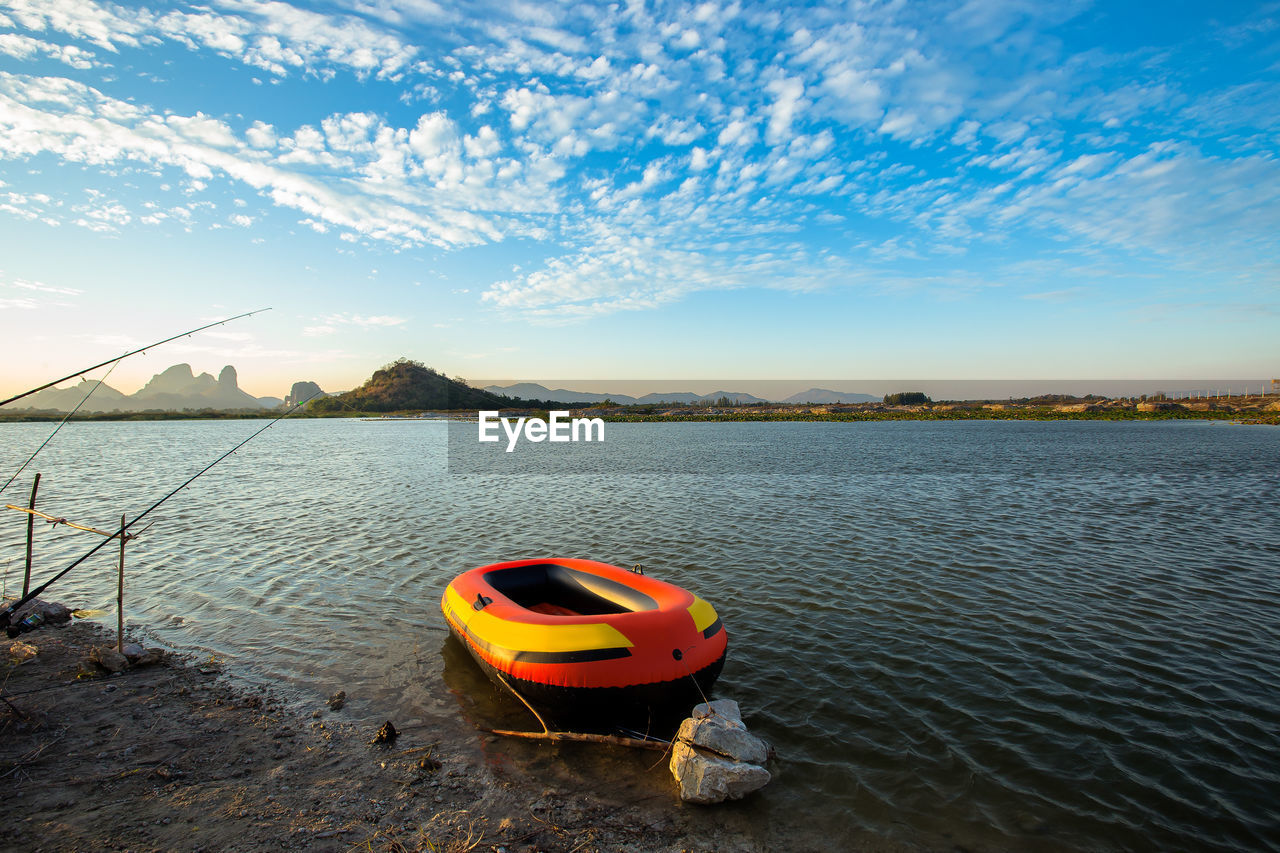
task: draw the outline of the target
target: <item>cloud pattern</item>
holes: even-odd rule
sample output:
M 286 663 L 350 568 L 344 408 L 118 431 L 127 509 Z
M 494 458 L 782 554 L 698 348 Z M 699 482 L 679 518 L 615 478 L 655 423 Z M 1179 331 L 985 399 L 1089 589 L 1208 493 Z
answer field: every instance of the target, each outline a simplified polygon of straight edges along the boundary
M 0 17 L 0 157 L 6 169 L 39 158 L 181 183 L 193 196 L 222 183 L 321 233 L 413 251 L 446 251 L 522 240 L 539 246 L 538 259 L 480 286 L 479 300 L 493 309 L 551 323 L 658 307 L 697 291 L 763 287 L 801 291 L 840 286 L 970 286 L 975 276 L 997 285 L 1026 270 L 1017 266 L 1033 254 L 1059 267 L 1193 269 L 1248 289 L 1274 292 L 1280 216 L 1280 71 L 1266 41 L 1280 14 L 1263 6 L 1230 23 L 1213 22 L 1173 46 L 1120 50 L 1098 37 L 1109 11 L 1078 2 L 1040 4 L 1011 0 L 775 6 L 742 2 L 579 4 L 351 0 L 338 9 L 246 0 L 126 6 L 95 0 L 3 0 Z M 141 227 L 260 227 L 264 213 L 89 190 L 21 192 L 0 184 L 0 214 L 101 230 Z M 130 79 L 148 54 L 163 53 L 219 70 L 244 90 L 236 112 L 209 107 L 157 80 L 138 97 Z M 315 93 L 314 105 L 282 110 L 271 90 Z M 1194 69 L 1221 58 L 1234 73 L 1209 76 Z

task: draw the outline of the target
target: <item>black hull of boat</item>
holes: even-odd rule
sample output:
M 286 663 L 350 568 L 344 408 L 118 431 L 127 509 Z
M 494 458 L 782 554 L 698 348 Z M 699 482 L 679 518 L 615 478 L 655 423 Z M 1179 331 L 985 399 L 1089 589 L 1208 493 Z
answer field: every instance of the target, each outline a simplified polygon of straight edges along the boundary
M 725 655 L 699 670 L 677 680 L 619 687 L 561 687 L 520 679 L 499 670 L 483 659 L 451 624 L 450 632 L 467 650 L 470 657 L 495 684 L 517 694 L 535 708 L 552 730 L 612 733 L 621 729 L 669 738 L 695 705 L 710 698 L 712 688 L 724 665 Z

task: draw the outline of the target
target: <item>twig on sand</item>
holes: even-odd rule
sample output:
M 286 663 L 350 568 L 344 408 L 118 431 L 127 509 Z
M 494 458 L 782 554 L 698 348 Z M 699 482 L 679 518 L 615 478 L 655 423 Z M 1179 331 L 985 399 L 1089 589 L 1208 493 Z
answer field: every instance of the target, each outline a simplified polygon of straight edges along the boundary
M 648 740 L 601 734 L 553 731 L 534 732 L 485 728 L 480 726 L 479 731 L 495 735 L 553 742 L 580 742 L 595 743 L 665 752 L 671 747 L 666 741 Z
M 17 759 L 9 770 L 0 775 L 0 779 L 6 778 L 25 766 L 35 761 L 45 750 L 62 739 L 62 734 L 57 737 L 44 743 Z
M 495 735 L 553 742 L 586 742 L 653 750 L 666 751 L 671 745 L 665 741 L 647 740 L 611 735 L 555 731 L 551 731 L 542 717 L 537 711 L 506 679 L 501 672 L 494 672 L 508 689 L 534 716 L 542 727 L 542 732 L 521 731 L 478 727 L 481 731 Z

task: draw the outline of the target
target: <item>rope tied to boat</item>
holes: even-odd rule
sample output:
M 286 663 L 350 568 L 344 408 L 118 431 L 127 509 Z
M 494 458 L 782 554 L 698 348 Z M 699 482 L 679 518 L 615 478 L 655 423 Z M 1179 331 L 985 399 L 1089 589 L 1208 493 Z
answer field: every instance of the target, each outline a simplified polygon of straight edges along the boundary
M 694 673 L 689 668 L 684 659 L 686 653 L 696 647 L 692 645 L 684 649 L 677 648 L 672 650 L 672 655 L 673 659 L 680 663 L 691 680 L 702 699 L 704 704 L 710 705 L 710 701 L 703 690 Z

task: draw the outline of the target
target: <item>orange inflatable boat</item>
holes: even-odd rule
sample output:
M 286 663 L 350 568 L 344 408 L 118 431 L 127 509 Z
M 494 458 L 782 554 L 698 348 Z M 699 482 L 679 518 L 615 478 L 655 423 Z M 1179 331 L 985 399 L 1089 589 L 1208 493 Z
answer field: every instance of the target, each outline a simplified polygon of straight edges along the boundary
M 636 726 L 661 725 L 675 713 L 677 721 L 709 692 L 724 663 L 728 636 L 711 604 L 673 584 L 596 561 L 560 558 L 519 560 L 480 567 L 461 574 L 446 587 L 441 606 L 452 631 L 492 679 L 512 689 L 559 725 L 624 723 Z

